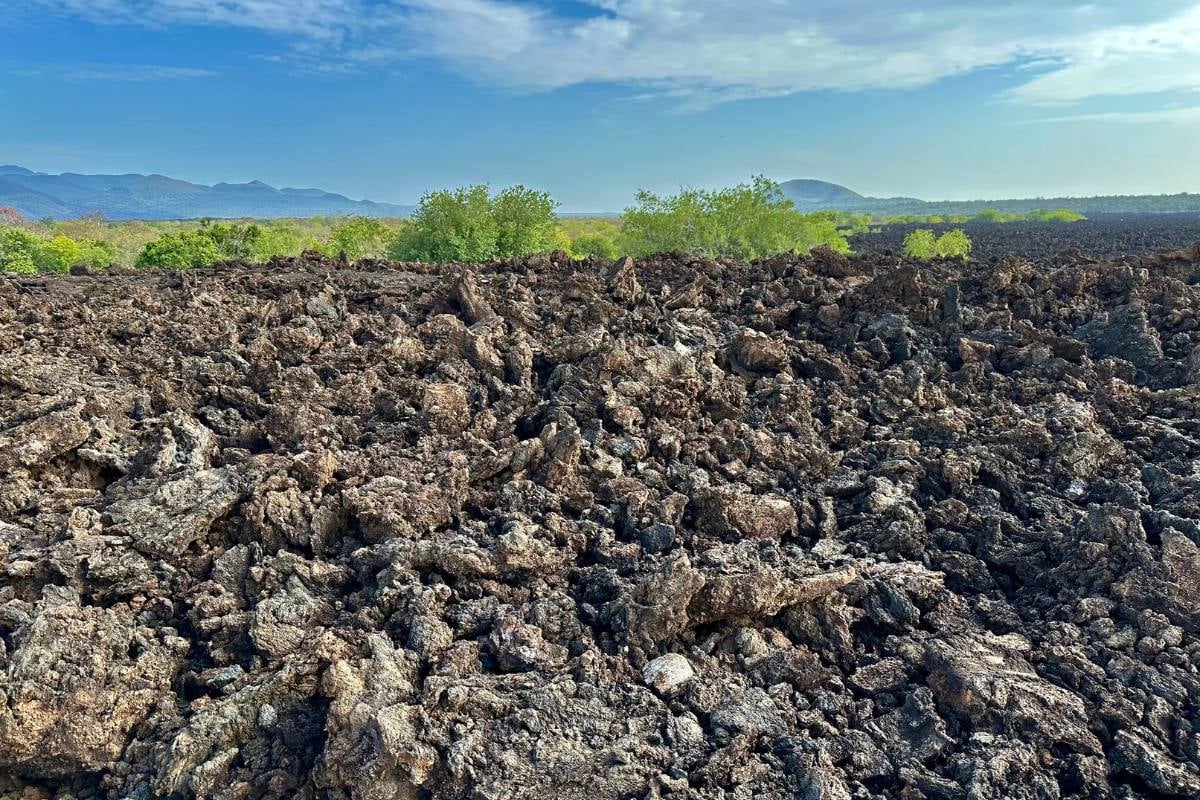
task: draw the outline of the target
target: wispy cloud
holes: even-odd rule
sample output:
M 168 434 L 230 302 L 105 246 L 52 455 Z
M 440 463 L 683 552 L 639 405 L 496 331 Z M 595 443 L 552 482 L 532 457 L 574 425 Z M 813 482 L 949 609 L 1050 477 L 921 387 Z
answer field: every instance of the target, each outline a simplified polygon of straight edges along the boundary
M 1107 122 L 1111 123 L 1160 125 L 1167 124 L 1200 124 L 1200 106 L 1186 106 L 1152 110 L 1091 113 L 1059 116 L 1027 120 L 1024 124 L 1051 124 Z
M 73 16 L 104 24 L 131 24 L 147 26 L 188 25 L 207 25 L 251 28 L 286 36 L 296 36 L 320 40 L 338 40 L 348 28 L 356 28 L 364 17 L 369 2 L 357 0 L 31 0 L 32 4 L 49 12 Z
M 1178 14 L 1158 22 L 1142 25 L 1121 25 L 1105 28 L 1056 45 L 1048 54 L 1059 58 L 1058 64 L 1010 92 L 1009 97 L 1016 101 L 1044 105 L 1071 103 L 1095 97 L 1113 97 L 1200 89 L 1200 3 Z
M 119 66 L 98 66 L 70 69 L 62 73 L 63 78 L 74 81 L 97 81 L 142 82 L 168 80 L 182 80 L 214 77 L 220 73 L 213 70 L 196 68 L 146 65 L 121 65 Z
M 75 82 L 99 81 L 110 82 L 142 82 L 197 79 L 217 76 L 219 72 L 209 69 L 158 65 L 100 64 L 83 64 L 68 66 L 47 65 L 31 67 L 27 66 L 9 70 L 10 74 L 21 77 L 40 78 L 52 78 Z
M 1068 104 L 1091 98 L 1200 89 L 1200 3 L 1196 0 L 1147 0 L 1082 4 L 1074 0 L 1011 0 L 1005 3 L 967 4 L 951 0 L 908 0 L 901 9 L 889 0 L 584 0 L 592 14 L 564 13 L 547 0 L 31 0 L 45 10 L 103 22 L 157 26 L 184 25 L 234 26 L 259 30 L 280 38 L 296 58 L 328 64 L 373 66 L 420 58 L 436 60 L 477 80 L 525 90 L 547 90 L 588 83 L 622 84 L 687 107 L 807 91 L 915 88 L 988 67 L 1010 65 L 1023 82 L 1005 96 L 1013 102 L 1035 105 Z

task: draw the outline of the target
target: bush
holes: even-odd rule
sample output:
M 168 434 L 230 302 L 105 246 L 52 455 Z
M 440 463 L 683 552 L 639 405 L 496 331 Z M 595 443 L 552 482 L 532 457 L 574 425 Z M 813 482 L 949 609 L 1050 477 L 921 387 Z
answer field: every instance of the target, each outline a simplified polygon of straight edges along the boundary
M 91 239 L 80 241 L 81 251 L 79 262 L 94 267 L 106 268 L 116 263 L 118 259 L 118 253 L 115 246 L 105 241 Z
M 347 259 L 354 261 L 366 258 L 378 258 L 383 256 L 393 235 L 389 227 L 377 219 L 355 215 L 336 225 L 331 229 L 329 250 L 333 254 L 345 253 Z
M 903 253 L 910 258 L 924 260 L 929 260 L 935 258 L 937 253 L 937 237 L 931 229 L 917 229 L 908 234 L 903 243 Z
M 872 227 L 872 217 L 868 214 L 859 214 L 840 212 L 837 215 L 837 221 L 839 228 L 843 229 L 846 235 L 862 234 L 870 232 Z
M 198 268 L 222 261 L 224 254 L 210 233 L 203 229 L 195 231 L 185 231 L 177 233 L 167 233 L 147 244 L 137 258 L 135 264 L 136 268 L 160 268 L 183 269 Z
M 302 249 L 318 247 L 321 243 L 289 223 L 239 224 L 214 223 L 204 219 L 198 229 L 166 232 L 144 246 L 134 263 L 137 268 L 163 268 L 178 269 L 197 268 L 228 260 L 264 261 L 276 255 L 298 255 Z M 341 232 L 340 244 L 353 258 L 365 257 L 370 253 L 360 253 L 370 240 L 364 236 L 362 227 L 350 226 Z M 387 231 L 386 227 L 382 236 L 376 234 L 376 256 L 381 252 Z
M 968 221 L 974 223 L 1002 223 L 1018 221 L 1022 219 L 1022 215 L 1015 213 L 1007 212 L 1003 212 L 993 209 L 984 209 L 969 218 Z
M 433 262 L 452 261 L 478 262 L 493 259 L 497 250 L 498 232 L 495 220 L 492 215 L 488 188 L 482 184 L 473 187 L 427 193 L 420 200 L 418 209 L 411 220 L 399 233 L 388 249 L 388 256 L 396 260 Z
M 263 236 L 262 228 L 257 224 L 230 224 L 214 223 L 207 219 L 201 221 L 199 233 L 207 235 L 226 260 L 254 260 Z
M 972 248 L 972 244 L 966 233 L 961 229 L 956 229 L 943 234 L 937 239 L 935 247 L 937 256 L 941 258 L 955 258 L 966 260 L 970 255 Z
M 37 260 L 37 265 L 41 270 L 63 273 L 68 272 L 71 266 L 82 261 L 83 248 L 74 240 L 64 235 L 58 235 L 43 243 Z
M 534 190 L 518 185 L 501 191 L 491 202 L 491 214 L 495 222 L 497 235 L 496 254 L 500 259 L 560 249 L 564 242 L 558 235 L 559 229 L 555 211 L 557 205 L 547 193 Z M 569 246 L 569 238 L 564 244 Z
M 936 258 L 953 258 L 966 259 L 970 254 L 973 245 L 966 233 L 960 228 L 938 236 L 931 229 L 916 229 L 905 238 L 903 245 L 904 254 L 910 258 L 922 260 L 930 260 Z
M 621 229 L 609 219 L 589 218 L 571 218 L 563 221 L 563 228 L 570 241 L 570 246 L 567 251 L 573 258 L 582 259 L 592 256 L 613 260 L 621 254 L 618 242 L 621 237 Z
M 686 189 L 674 196 L 662 197 L 646 191 L 638 192 L 636 205 L 626 210 L 622 218 L 622 243 L 627 252 L 641 256 L 658 252 L 681 251 L 703 255 L 751 259 L 793 250 L 804 253 L 823 243 L 841 252 L 849 252 L 848 242 L 838 227 L 838 215 L 828 212 L 806 215 L 796 211 L 792 202 L 784 198 L 777 184 L 762 177 L 755 177 L 751 184 L 718 191 Z
M 575 238 L 571 243 L 569 252 L 574 259 L 583 259 L 589 256 L 595 256 L 610 260 L 616 259 L 620 255 L 620 251 L 614 239 L 601 233 L 585 233 Z
M 0 271 L 27 274 L 36 273 L 41 251 L 41 242 L 37 236 L 23 229 L 5 225 L 0 227 Z
M 555 213 L 556 205 L 548 194 L 518 186 L 507 189 L 492 197 L 486 184 L 450 191 L 438 191 L 424 195 L 413 218 L 403 227 L 387 250 L 388 256 L 398 260 L 432 262 L 478 262 L 569 248 L 570 240 L 560 228 Z
M 306 250 L 326 251 L 330 248 L 312 233 L 303 229 L 295 223 L 282 221 L 275 221 L 260 225 L 260 234 L 252 246 L 251 259 L 260 262 L 264 262 L 276 256 L 297 256 Z
M 1036 222 L 1065 223 L 1071 223 L 1086 220 L 1086 218 L 1083 214 L 1073 211 L 1065 209 L 1052 210 L 1038 209 L 1026 215 L 1026 220 Z

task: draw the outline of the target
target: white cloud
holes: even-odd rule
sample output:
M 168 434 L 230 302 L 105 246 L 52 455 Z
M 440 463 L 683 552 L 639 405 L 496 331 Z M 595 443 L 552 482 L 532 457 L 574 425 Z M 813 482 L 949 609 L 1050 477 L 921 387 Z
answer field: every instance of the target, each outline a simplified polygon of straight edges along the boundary
M 41 66 L 26 66 L 19 69 L 10 70 L 10 74 L 25 77 L 37 78 L 52 77 L 70 81 L 145 82 L 167 80 L 181 80 L 213 77 L 220 74 L 214 70 L 186 67 L 154 65 L 81 64 L 67 67 L 49 65 Z
M 1126 124 L 1148 124 L 1152 125 L 1175 124 L 1200 124 L 1200 106 L 1186 106 L 1142 111 L 1106 112 L 1069 115 L 1028 120 L 1026 124 L 1094 123 L 1103 122 Z
M 1150 93 L 1194 90 L 1200 88 L 1200 4 L 1164 21 L 1140 26 L 1123 25 L 1104 29 L 1058 46 L 1054 54 L 1061 59 L 1058 66 L 1036 77 L 1009 93 L 1013 100 L 1044 105 L 1075 102 L 1095 97 L 1136 95 Z
M 219 74 L 213 70 L 182 67 L 143 65 L 97 65 L 72 69 L 62 72 L 63 77 L 69 80 L 82 81 L 96 80 L 100 81 L 143 82 L 165 80 L 180 80 L 213 77 Z
M 693 107 L 731 100 L 817 90 L 905 89 L 924 86 L 948 77 L 996 66 L 1009 66 L 1023 82 L 1006 96 L 1014 102 L 1039 105 L 1064 104 L 1097 97 L 1200 89 L 1200 3 L 1196 0 L 1112 0 L 1082 4 L 1075 0 L 1011 0 L 1005 3 L 969 4 L 947 0 L 907 0 L 900 11 L 892 0 L 585 0 L 583 14 L 558 12 L 548 0 L 31 0 L 45 9 L 101 21 L 148 25 L 195 24 L 236 26 L 260 30 L 283 38 L 305 57 L 326 63 L 371 65 L 420 58 L 435 59 L 478 80 L 526 90 L 546 90 L 587 83 L 620 83 Z
M 318 40 L 338 40 L 348 29 L 357 28 L 367 6 L 357 0 L 30 0 L 35 5 L 52 12 L 76 16 L 95 22 L 111 24 L 134 24 L 147 26 L 188 25 L 209 25 L 251 28 L 279 35 L 303 37 Z

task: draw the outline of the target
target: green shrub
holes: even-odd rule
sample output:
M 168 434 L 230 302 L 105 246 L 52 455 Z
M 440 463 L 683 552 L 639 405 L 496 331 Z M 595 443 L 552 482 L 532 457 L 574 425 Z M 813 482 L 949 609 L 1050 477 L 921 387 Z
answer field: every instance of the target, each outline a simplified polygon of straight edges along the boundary
M 115 246 L 105 241 L 90 239 L 86 239 L 78 242 L 81 250 L 77 263 L 81 263 L 93 267 L 106 268 L 117 262 L 118 254 Z
M 403 226 L 387 250 L 388 256 L 398 260 L 432 262 L 456 261 L 477 262 L 569 248 L 570 240 L 559 226 L 555 213 L 556 204 L 548 194 L 520 186 L 509 187 L 493 197 L 485 184 L 451 191 L 438 191 L 424 195 L 413 218 Z
M 42 243 L 37 260 L 37 265 L 41 270 L 61 273 L 67 273 L 71 266 L 82 262 L 83 248 L 76 241 L 64 235 L 58 235 Z
M 933 230 L 927 229 L 917 229 L 907 235 L 903 243 L 903 252 L 907 257 L 922 260 L 929 260 L 935 258 L 937 254 L 937 238 Z
M 872 217 L 868 214 L 857 214 L 853 213 L 839 212 L 837 215 L 837 223 L 846 235 L 864 234 L 870 231 L 872 226 Z
M 575 238 L 571 243 L 569 251 L 574 259 L 583 259 L 589 256 L 595 256 L 610 260 L 615 259 L 620 255 L 620 251 L 614 239 L 601 233 L 585 233 Z
M 303 247 L 320 244 L 316 239 L 285 223 L 214 223 L 204 219 L 198 228 L 164 233 L 144 246 L 134 263 L 137 268 L 160 268 L 183 269 L 201 267 L 228 260 L 264 261 L 276 255 L 297 255 Z M 341 244 L 362 247 L 362 239 L 355 239 L 354 228 L 342 233 Z M 382 251 L 383 235 L 376 247 Z M 366 257 L 355 251 L 353 257 Z
M 907 257 L 920 260 L 930 260 L 936 258 L 954 258 L 965 259 L 969 257 L 973 245 L 966 233 L 960 229 L 952 230 L 937 237 L 931 229 L 917 229 L 906 236 L 903 245 L 903 252 Z
M 963 229 L 956 229 L 940 235 L 937 240 L 935 246 L 935 252 L 939 258 L 955 258 L 966 260 L 970 255 L 972 248 L 972 243 Z
M 556 225 L 550 234 L 548 241 L 544 249 L 537 252 L 561 252 L 572 257 L 572 240 L 570 236 L 563 227 Z
M 1018 221 L 1023 219 L 1022 215 L 1010 212 L 1003 212 L 993 209 L 984 209 L 967 219 L 972 223 L 1004 223 Z
M 383 256 L 393 235 L 392 230 L 378 219 L 362 216 L 353 216 L 334 226 L 330 233 L 329 251 L 333 254 L 345 253 L 347 258 L 352 261 L 368 258 L 379 258 Z
M 179 269 L 200 268 L 224 260 L 224 254 L 210 233 L 203 230 L 195 231 L 184 231 L 177 233 L 167 233 L 146 245 L 135 261 L 135 268 L 164 268 Z
M 491 214 L 496 226 L 496 257 L 507 258 L 560 249 L 564 242 L 559 236 L 559 228 L 555 210 L 557 206 L 548 193 L 536 191 L 520 185 L 503 190 L 491 201 Z
M 1086 216 L 1080 213 L 1066 209 L 1049 210 L 1043 209 L 1038 209 L 1026 215 L 1027 221 L 1040 222 L 1063 223 L 1071 223 L 1086 220 Z
M 622 215 L 622 247 L 636 256 L 660 252 L 681 251 L 702 255 L 752 259 L 792 250 L 805 253 L 820 244 L 847 253 L 850 247 L 838 226 L 838 215 L 832 212 L 805 215 L 796 211 L 792 203 L 784 198 L 777 184 L 762 177 L 755 177 L 751 184 L 718 191 L 686 189 L 674 196 L 662 197 L 646 191 L 638 192 L 635 205 Z
M 41 241 L 35 234 L 20 228 L 5 225 L 0 227 L 0 271 L 27 274 L 37 273 L 37 264 L 41 254 Z
M 409 223 L 403 227 L 387 250 L 388 256 L 396 260 L 432 262 L 454 261 L 479 262 L 493 259 L 497 252 L 499 234 L 487 186 L 479 185 L 468 188 L 428 193 L 422 196 L 417 210 Z
M 23 252 L 17 252 L 6 258 L 0 268 L 0 270 L 7 272 L 21 274 L 36 274 L 38 270 L 34 261 L 30 254 Z
M 306 250 L 328 250 L 327 246 L 312 233 L 306 231 L 296 224 L 285 221 L 273 221 L 261 225 L 259 235 L 252 244 L 250 256 L 251 260 L 262 263 L 276 256 L 297 256 Z
M 201 220 L 199 232 L 208 236 L 226 260 L 253 260 L 258 251 L 263 235 L 262 228 L 257 224 L 234 224 L 214 223 L 210 220 Z

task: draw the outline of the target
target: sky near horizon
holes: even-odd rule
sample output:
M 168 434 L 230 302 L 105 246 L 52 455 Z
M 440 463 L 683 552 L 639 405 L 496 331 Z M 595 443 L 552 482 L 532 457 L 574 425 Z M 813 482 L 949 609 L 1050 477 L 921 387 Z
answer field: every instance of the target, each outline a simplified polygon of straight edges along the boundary
M 620 210 L 640 187 L 658 191 L 728 185 L 762 173 L 779 180 L 806 177 L 835 181 L 867 195 L 953 199 L 1200 191 L 1200 4 L 1197 0 L 952 2 L 944 0 L 736 0 L 9 0 L 0 19 L 0 161 L 47 172 L 155 172 L 203 183 L 259 179 L 276 186 L 313 186 L 359 198 L 408 203 L 429 189 L 483 182 L 499 186 L 520 182 L 550 191 L 567 211 Z

